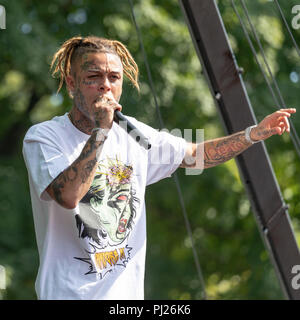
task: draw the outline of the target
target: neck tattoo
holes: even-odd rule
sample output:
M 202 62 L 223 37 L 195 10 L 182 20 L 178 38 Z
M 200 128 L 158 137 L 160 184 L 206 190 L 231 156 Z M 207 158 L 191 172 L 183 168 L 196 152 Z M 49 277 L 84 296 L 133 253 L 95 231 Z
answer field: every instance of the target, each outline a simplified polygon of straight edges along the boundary
M 68 117 L 73 125 L 74 126 L 79 130 L 87 134 L 91 135 L 92 130 L 94 127 L 88 119 L 84 117 L 85 118 L 80 118 L 75 120 L 74 117 L 74 116 L 70 111 L 68 114 Z M 75 117 L 76 118 L 76 115 Z

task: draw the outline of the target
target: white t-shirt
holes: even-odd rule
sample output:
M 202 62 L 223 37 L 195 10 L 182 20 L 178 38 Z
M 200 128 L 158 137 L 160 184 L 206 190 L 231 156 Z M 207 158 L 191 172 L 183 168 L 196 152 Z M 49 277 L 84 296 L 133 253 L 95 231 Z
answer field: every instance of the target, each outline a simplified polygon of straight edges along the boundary
M 23 154 L 28 171 L 31 198 L 40 264 L 35 286 L 38 299 L 125 299 L 144 299 L 144 279 L 146 244 L 146 225 L 144 195 L 146 186 L 169 176 L 177 169 L 184 157 L 187 145 L 185 140 L 166 133 L 155 130 L 131 117 L 127 117 L 149 140 L 152 145 L 150 150 L 144 149 L 118 125 L 114 123 L 102 150 L 94 180 L 88 192 L 76 208 L 68 210 L 62 207 L 50 197 L 45 189 L 59 174 L 77 159 L 90 136 L 78 130 L 66 115 L 32 126 L 24 137 Z

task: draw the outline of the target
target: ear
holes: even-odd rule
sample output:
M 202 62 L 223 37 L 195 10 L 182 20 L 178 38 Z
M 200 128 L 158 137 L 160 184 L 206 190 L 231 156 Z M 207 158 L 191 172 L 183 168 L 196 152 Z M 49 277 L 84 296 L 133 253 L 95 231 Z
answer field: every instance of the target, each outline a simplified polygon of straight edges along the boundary
M 68 91 L 72 97 L 75 90 L 75 81 L 74 77 L 70 74 L 70 75 L 65 78 L 67 79 L 65 79 Z

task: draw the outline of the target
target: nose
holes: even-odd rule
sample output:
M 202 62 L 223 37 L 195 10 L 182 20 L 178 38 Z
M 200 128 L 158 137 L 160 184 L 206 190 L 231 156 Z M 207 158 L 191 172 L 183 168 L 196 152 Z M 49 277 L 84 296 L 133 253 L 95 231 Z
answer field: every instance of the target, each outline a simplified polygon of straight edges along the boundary
M 99 91 L 104 94 L 110 91 L 111 89 L 110 83 L 108 78 L 106 76 L 105 78 L 104 76 L 103 81 L 102 80 L 99 87 Z

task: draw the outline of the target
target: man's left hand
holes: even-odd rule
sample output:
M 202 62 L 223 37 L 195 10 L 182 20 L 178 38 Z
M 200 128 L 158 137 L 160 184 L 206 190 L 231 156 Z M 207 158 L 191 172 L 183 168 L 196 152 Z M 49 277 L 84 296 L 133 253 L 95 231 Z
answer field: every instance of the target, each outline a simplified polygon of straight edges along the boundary
M 275 134 L 282 135 L 285 131 L 290 133 L 290 125 L 288 119 L 291 115 L 296 112 L 296 108 L 290 108 L 288 109 L 281 109 L 265 117 L 256 127 L 251 130 L 250 136 L 252 140 L 264 140 Z

